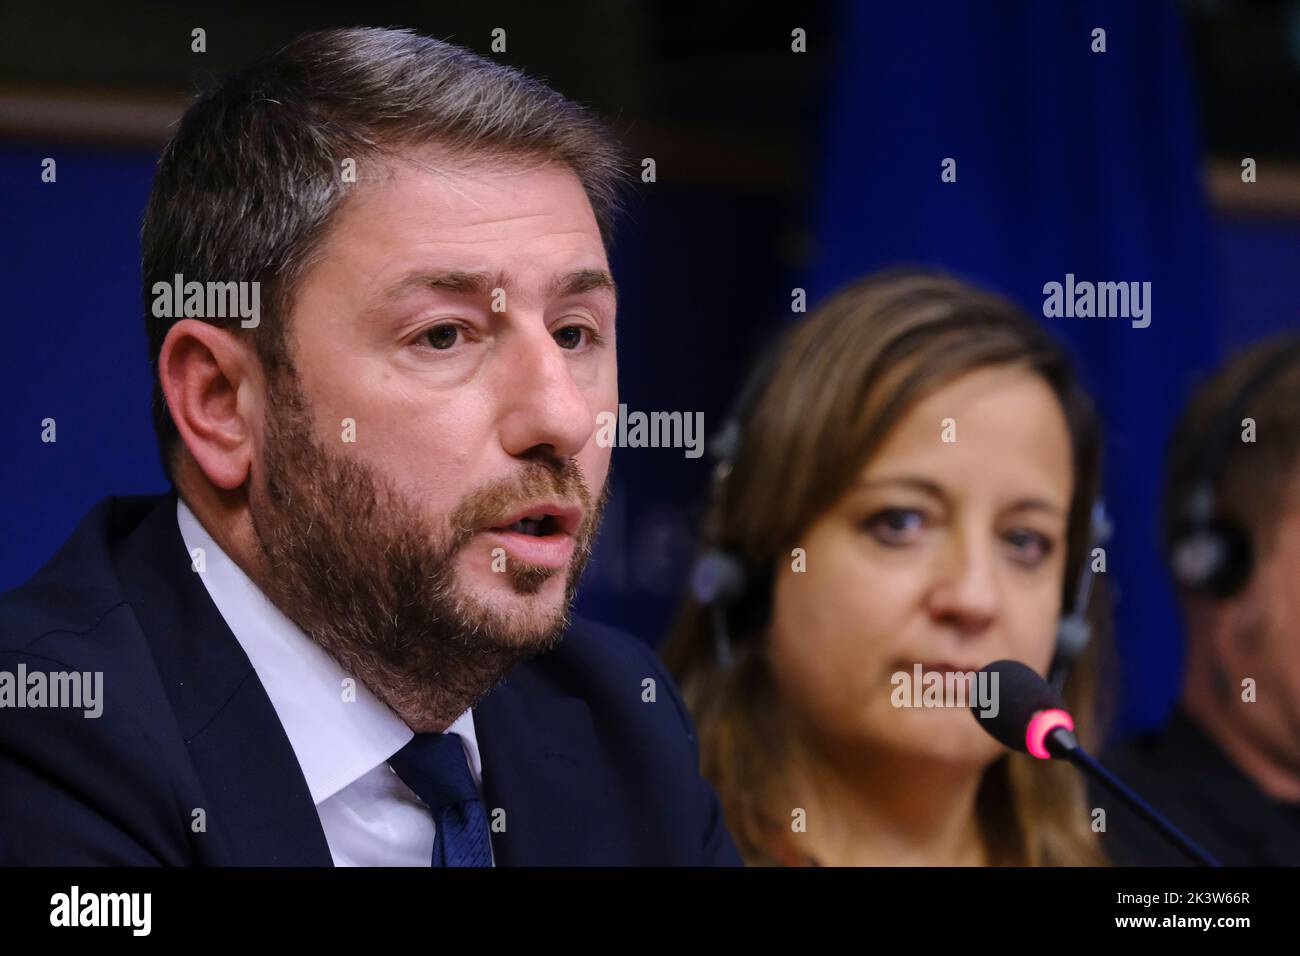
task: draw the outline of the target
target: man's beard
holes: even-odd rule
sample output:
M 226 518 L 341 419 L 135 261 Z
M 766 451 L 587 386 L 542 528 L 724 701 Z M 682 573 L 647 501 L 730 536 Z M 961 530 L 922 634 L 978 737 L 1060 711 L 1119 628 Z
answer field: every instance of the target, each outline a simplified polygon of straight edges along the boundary
M 429 517 L 359 455 L 334 454 L 314 438 L 309 409 L 293 370 L 276 375 L 269 389 L 264 497 L 255 489 L 249 494 L 253 526 L 263 554 L 256 583 L 303 631 L 417 732 L 442 730 L 496 686 L 517 662 L 555 647 L 569 626 L 572 601 L 609 493 L 608 479 L 594 503 L 576 461 L 539 457 L 523 460 L 517 474 L 470 490 L 436 530 Z M 575 538 L 563 599 L 553 610 L 523 608 L 514 616 L 481 600 L 458 581 L 454 562 L 474 534 L 540 497 L 581 504 L 585 515 Z M 533 595 L 560 570 L 507 561 L 501 575 L 515 595 Z

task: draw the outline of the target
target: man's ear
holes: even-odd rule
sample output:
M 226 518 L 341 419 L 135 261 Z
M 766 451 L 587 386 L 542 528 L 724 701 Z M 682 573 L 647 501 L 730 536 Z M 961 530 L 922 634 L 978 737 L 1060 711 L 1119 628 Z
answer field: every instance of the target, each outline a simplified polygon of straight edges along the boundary
M 161 386 L 171 415 L 185 446 L 204 475 L 215 486 L 228 491 L 240 487 L 248 477 L 254 453 L 255 426 L 262 395 L 261 369 L 252 349 L 231 332 L 197 319 L 180 319 L 169 329 L 161 348 L 158 365 Z

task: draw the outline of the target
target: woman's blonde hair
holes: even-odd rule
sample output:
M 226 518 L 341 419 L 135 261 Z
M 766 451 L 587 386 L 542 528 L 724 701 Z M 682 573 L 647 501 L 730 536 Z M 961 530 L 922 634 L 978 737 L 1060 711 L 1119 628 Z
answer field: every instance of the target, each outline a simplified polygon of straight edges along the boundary
M 726 614 L 731 662 L 722 664 L 713 614 L 719 611 L 689 595 L 680 608 L 662 653 L 693 713 L 699 735 L 702 769 L 720 794 L 729 827 L 749 864 L 774 863 L 790 827 L 783 771 L 798 754 L 768 665 L 766 625 L 774 568 L 812 524 L 842 496 L 895 425 L 919 401 L 969 371 L 992 366 L 1021 366 L 1042 377 L 1060 401 L 1070 431 L 1075 479 L 1067 532 L 1067 558 L 1061 607 L 1069 609 L 1089 549 L 1092 505 L 1098 495 L 1101 460 L 1100 428 L 1091 401 L 1076 381 L 1065 353 L 1046 331 L 1006 300 L 943 274 L 896 270 L 854 282 L 782 335 L 740 420 L 739 444 L 727 470 L 719 479 L 703 526 L 702 549 L 722 549 L 746 567 L 747 592 Z M 1103 863 L 1076 770 L 1064 765 L 1007 752 L 985 771 L 976 807 L 991 863 L 1018 865 L 1086 865 Z M 1094 639 L 1070 673 L 1063 692 L 1086 745 L 1098 738 L 1097 672 L 1109 642 L 1109 610 L 1102 575 L 1087 609 Z

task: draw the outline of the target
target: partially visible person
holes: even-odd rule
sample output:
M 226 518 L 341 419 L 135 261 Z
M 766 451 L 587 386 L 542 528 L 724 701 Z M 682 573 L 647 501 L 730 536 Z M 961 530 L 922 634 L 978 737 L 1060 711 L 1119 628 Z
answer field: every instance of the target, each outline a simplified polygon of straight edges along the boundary
M 1064 694 L 1085 733 L 1092 732 L 1097 662 L 1106 642 L 1105 600 L 1077 607 L 1100 473 L 1100 427 L 1065 355 L 1046 331 L 1006 300 L 944 275 L 906 270 L 855 281 L 783 336 L 743 393 L 727 439 L 735 445 L 718 470 L 692 589 L 663 652 L 698 725 L 703 770 L 720 794 L 729 828 L 748 864 L 775 865 L 1084 865 L 1104 863 L 1075 769 L 1007 751 L 983 730 L 964 706 L 910 707 L 898 693 L 919 664 L 922 675 L 966 675 L 997 659 L 1014 658 L 1064 677 Z M 1057 641 L 1063 615 L 1075 611 L 1094 625 L 1085 652 Z
M 1168 816 L 1172 822 L 1226 866 L 1300 865 L 1300 336 L 1286 336 L 1258 345 L 1229 362 L 1195 394 L 1177 426 L 1169 449 L 1163 520 L 1165 541 L 1186 624 L 1186 673 L 1179 705 L 1164 726 L 1113 748 L 1106 757 L 1113 770 Z M 1116 863 L 1134 865 L 1181 865 L 1192 861 L 1104 793 L 1096 801 L 1107 810 L 1106 851 Z

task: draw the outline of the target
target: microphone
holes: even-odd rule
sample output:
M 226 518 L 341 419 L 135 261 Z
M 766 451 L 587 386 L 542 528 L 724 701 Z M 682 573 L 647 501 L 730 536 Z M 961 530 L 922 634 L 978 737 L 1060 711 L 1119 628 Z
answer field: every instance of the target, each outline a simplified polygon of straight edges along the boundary
M 998 694 L 997 709 L 990 709 L 978 700 L 972 703 L 971 710 L 980 726 L 1005 746 L 1043 759 L 1064 758 L 1116 795 L 1171 843 L 1200 865 L 1218 867 L 1218 862 L 1083 749 L 1074 732 L 1074 722 L 1058 692 L 1040 675 L 1024 663 L 1013 660 L 998 660 L 980 670 Z

